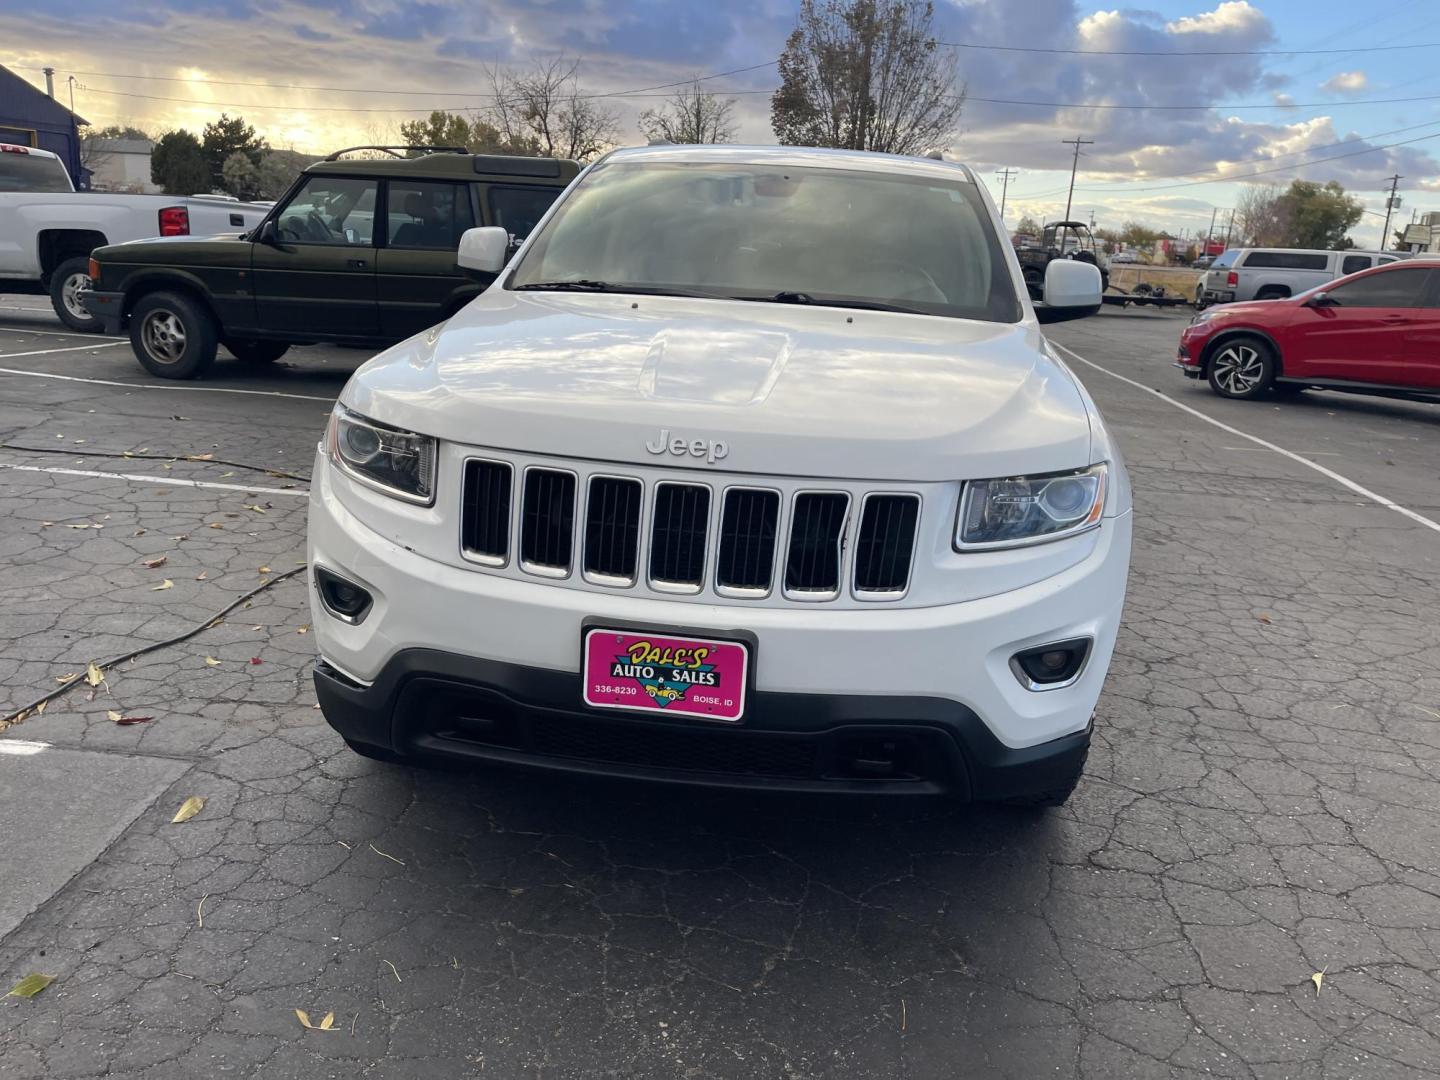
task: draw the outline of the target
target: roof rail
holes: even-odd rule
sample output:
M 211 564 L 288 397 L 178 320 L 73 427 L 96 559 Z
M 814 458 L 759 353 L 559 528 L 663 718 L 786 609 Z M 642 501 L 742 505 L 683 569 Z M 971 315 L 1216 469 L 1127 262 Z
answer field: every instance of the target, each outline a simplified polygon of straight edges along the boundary
M 464 147 L 425 145 L 361 145 L 341 149 L 322 159 L 327 162 L 338 161 L 344 154 L 364 150 L 381 151 L 399 159 L 405 155 L 395 151 L 430 153 L 450 153 L 466 155 L 471 152 Z

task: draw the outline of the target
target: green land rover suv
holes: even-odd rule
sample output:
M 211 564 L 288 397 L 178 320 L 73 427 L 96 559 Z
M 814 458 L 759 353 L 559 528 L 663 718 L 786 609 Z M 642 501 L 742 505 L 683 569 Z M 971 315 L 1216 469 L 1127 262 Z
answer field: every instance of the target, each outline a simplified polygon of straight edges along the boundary
M 127 328 L 139 363 L 156 376 L 183 380 L 204 375 L 222 345 L 238 359 L 259 363 L 277 360 L 291 345 L 323 342 L 384 346 L 440 323 L 484 289 L 493 278 L 459 268 L 456 250 L 462 233 L 473 227 L 500 226 L 522 241 L 580 169 L 570 160 L 470 154 L 458 148 L 366 147 L 342 151 L 308 167 L 255 230 L 243 234 L 208 237 L 178 236 L 102 247 L 92 252 L 86 307 L 112 335 Z M 357 150 L 379 151 L 390 156 L 345 157 Z

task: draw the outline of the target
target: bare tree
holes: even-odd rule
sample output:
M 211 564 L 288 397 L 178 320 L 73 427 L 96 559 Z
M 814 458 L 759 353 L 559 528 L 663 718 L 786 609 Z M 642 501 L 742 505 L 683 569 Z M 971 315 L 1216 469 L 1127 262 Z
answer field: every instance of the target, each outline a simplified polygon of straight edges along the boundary
M 638 124 L 640 131 L 652 142 L 665 142 L 681 144 L 726 143 L 733 141 L 736 129 L 733 113 L 735 98 L 721 98 L 703 89 L 698 80 L 677 91 L 669 101 L 659 109 L 647 109 L 640 114 Z
M 529 68 L 518 72 L 494 67 L 487 72 L 495 97 L 488 111 L 490 123 L 496 128 L 505 144 L 517 147 L 533 145 L 537 154 L 584 160 L 593 157 L 617 141 L 619 117 L 595 98 L 580 93 L 578 78 L 579 61 L 561 57 L 545 61 L 536 60 Z
M 1246 185 L 1236 200 L 1236 219 L 1239 230 L 1239 239 L 1257 246 L 1281 246 L 1287 242 L 1291 231 L 1290 214 L 1284 191 L 1277 183 Z
M 836 147 L 905 154 L 924 153 L 952 141 L 964 103 L 965 87 L 958 84 L 955 54 L 941 46 L 932 32 L 933 3 L 928 0 L 802 0 L 796 25 L 778 62 L 782 84 L 772 98 L 772 128 L 781 144 Z

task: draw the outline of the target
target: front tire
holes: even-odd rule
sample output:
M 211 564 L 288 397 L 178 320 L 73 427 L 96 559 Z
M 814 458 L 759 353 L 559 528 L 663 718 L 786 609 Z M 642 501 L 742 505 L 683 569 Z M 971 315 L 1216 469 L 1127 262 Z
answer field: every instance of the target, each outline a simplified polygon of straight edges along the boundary
M 134 305 L 130 320 L 130 335 L 133 351 L 141 364 L 151 375 L 171 379 L 191 379 L 201 377 L 215 360 L 218 344 L 218 330 L 214 319 L 202 305 L 188 296 L 173 292 L 156 292 L 145 296 Z
M 103 327 L 102 321 L 89 313 L 84 306 L 83 297 L 93 286 L 88 272 L 89 266 L 88 257 L 74 257 L 64 261 L 55 269 L 50 278 L 50 295 L 55 312 L 62 322 L 72 330 L 83 333 L 98 333 Z
M 289 343 L 257 339 L 226 339 L 223 343 L 226 349 L 236 358 L 248 363 L 259 364 L 271 363 L 280 359 L 289 349 Z
M 1277 370 L 1276 356 L 1271 346 L 1259 337 L 1244 335 L 1223 340 L 1211 355 L 1207 368 L 1207 378 L 1213 391 L 1223 397 L 1240 400 L 1251 400 L 1262 396 L 1272 387 Z

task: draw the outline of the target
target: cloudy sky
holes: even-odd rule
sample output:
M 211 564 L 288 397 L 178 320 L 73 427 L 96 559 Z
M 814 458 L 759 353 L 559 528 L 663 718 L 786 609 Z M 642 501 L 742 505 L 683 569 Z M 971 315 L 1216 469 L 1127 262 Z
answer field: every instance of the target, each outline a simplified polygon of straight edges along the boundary
M 1061 138 L 1094 139 L 1081 160 L 1074 207 L 1107 226 L 1132 218 L 1176 231 L 1206 229 L 1216 207 L 1224 220 L 1248 174 L 1256 181 L 1338 178 L 1372 210 L 1352 235 L 1366 247 L 1379 242 L 1383 177 L 1401 172 L 1405 209 L 1440 210 L 1440 3 L 1397 0 L 1373 7 L 1348 0 L 1147 0 L 1115 9 L 1075 0 L 936 0 L 936 28 L 942 40 L 970 45 L 956 50 L 969 97 L 953 152 L 990 179 L 999 167 L 1015 168 L 1006 217 L 1013 225 L 1022 211 L 1052 218 L 1063 212 L 1070 153 Z M 130 122 L 149 129 L 198 128 L 222 110 L 242 113 L 275 145 L 310 151 L 393 137 L 397 123 L 437 107 L 473 109 L 486 101 L 485 67 L 564 55 L 581 58 L 584 89 L 596 93 L 634 91 L 694 76 L 754 67 L 707 83 L 716 92 L 735 96 L 744 141 L 773 142 L 767 115 L 775 60 L 793 23 L 798 0 L 63 0 L 0 0 L 0 63 L 40 85 L 45 64 L 57 68 L 57 96 L 67 97 L 73 80 L 76 110 L 95 123 Z M 607 99 L 621 116 L 623 141 L 640 141 L 634 118 L 658 98 L 634 92 Z M 1189 58 L 1113 53 L 1210 52 Z

